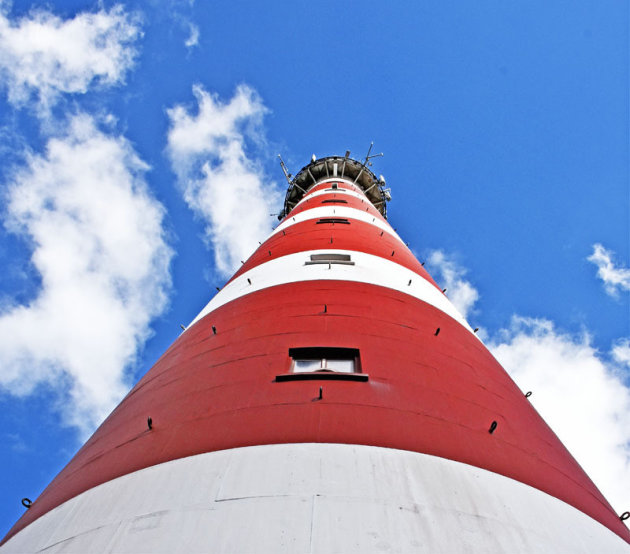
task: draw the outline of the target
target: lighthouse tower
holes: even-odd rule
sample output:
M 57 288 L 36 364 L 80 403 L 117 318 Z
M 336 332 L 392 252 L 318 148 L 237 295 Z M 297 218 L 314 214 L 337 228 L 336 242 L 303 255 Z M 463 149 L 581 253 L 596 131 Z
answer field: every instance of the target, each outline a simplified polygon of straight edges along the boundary
M 389 192 L 364 163 L 345 156 L 315 159 L 291 179 L 279 225 L 160 358 L 12 528 L 0 548 L 1 552 L 443 552 L 629 552 L 630 531 L 385 219 Z

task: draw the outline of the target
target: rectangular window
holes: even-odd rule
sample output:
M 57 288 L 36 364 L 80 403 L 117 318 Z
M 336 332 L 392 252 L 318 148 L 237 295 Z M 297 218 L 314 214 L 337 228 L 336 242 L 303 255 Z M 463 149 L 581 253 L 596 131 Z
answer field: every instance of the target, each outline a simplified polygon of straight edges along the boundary
M 308 347 L 306 348 L 293 348 L 289 349 L 290 365 L 289 373 L 276 376 L 276 381 L 302 380 L 306 379 L 331 380 L 348 380 L 367 381 L 369 376 L 361 371 L 360 354 L 358 349 L 335 347 Z
M 318 371 L 330 371 L 348 373 L 355 373 L 355 363 L 354 359 L 334 358 L 300 359 L 294 359 L 293 372 L 298 373 Z
M 343 204 L 347 204 L 348 203 L 346 200 L 340 199 L 326 199 L 321 202 L 322 204 L 327 203 Z
M 321 218 L 315 223 L 318 224 L 350 224 L 349 220 L 345 218 Z
M 351 259 L 351 255 L 344 254 L 327 253 L 323 254 L 316 254 L 310 255 L 310 261 L 306 261 L 304 265 L 330 264 L 349 265 L 355 265 Z

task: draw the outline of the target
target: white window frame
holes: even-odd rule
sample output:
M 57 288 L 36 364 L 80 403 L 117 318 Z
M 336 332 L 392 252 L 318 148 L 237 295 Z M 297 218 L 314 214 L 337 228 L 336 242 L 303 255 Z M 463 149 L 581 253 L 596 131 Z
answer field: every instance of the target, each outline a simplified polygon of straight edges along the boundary
M 361 373 L 360 356 L 358 349 L 334 347 L 308 347 L 306 348 L 294 348 L 289 350 L 289 354 L 291 358 L 291 373 L 296 373 L 304 374 L 320 372 L 340 373 L 344 374 Z M 299 367 L 301 362 L 306 364 L 311 361 L 310 368 L 307 366 L 303 368 Z

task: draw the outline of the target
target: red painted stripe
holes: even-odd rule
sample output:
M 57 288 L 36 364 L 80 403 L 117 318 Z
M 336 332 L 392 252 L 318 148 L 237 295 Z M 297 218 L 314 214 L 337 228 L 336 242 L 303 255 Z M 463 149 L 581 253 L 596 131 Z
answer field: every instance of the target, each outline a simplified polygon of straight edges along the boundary
M 351 220 L 351 225 L 329 224 L 319 224 L 315 219 L 293 224 L 283 232 L 276 233 L 261 245 L 228 282 L 234 279 L 243 273 L 270 260 L 290 254 L 309 250 L 330 249 L 348 250 L 362 252 L 383 258 L 399 264 L 413 271 L 436 287 L 441 290 L 428 273 L 412 253 L 401 241 L 371 224 L 356 220 Z
M 349 183 L 332 178 L 321 182 L 311 188 L 307 190 L 307 195 L 318 191 L 327 189 L 332 187 L 332 183 L 337 183 L 338 187 L 347 190 L 351 190 L 360 194 L 364 194 L 362 189 L 360 186 Z
M 313 197 L 304 197 L 307 199 L 299 204 L 287 215 L 287 219 L 290 219 L 299 213 L 317 207 L 328 207 L 332 210 L 338 207 L 347 207 L 354 208 L 362 212 L 368 213 L 375 218 L 386 223 L 385 219 L 367 198 L 362 200 L 352 195 L 332 192 L 328 194 L 324 194 Z M 345 203 L 334 204 L 330 202 L 334 200 L 341 201 L 345 201 Z
M 395 290 L 360 283 L 317 281 L 282 285 L 247 295 L 216 310 L 178 338 L 10 531 L 9 537 L 44 513 L 88 488 L 144 467 L 195 454 L 243 446 L 297 442 L 317 442 L 374 445 L 426 453 L 481 467 L 526 483 L 575 506 L 630 542 L 630 533 L 600 493 L 489 352 L 472 334 L 439 310 Z M 369 374 L 369 382 L 311 381 L 273 382 L 276 375 L 290 371 L 289 347 L 331 346 L 360 348 L 363 371 Z M 494 434 L 488 432 L 492 420 L 499 423 Z M 153 430 L 147 430 L 147 416 L 153 418 Z M 317 400 L 319 387 L 323 386 L 323 400 Z
M 313 193 L 318 191 L 323 190 L 330 188 L 333 183 L 338 183 L 338 189 L 350 190 L 356 192 L 365 196 L 362 190 L 359 186 L 344 182 L 338 181 L 333 178 L 329 180 L 319 183 L 307 190 L 306 194 L 304 194 L 303 198 L 306 198 Z M 286 220 L 289 215 L 282 219 L 282 222 Z

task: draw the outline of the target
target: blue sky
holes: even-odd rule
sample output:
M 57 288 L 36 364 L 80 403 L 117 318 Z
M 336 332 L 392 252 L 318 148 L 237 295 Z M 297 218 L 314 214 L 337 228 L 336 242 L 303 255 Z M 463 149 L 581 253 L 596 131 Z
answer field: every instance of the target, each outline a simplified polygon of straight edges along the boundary
M 239 261 L 270 231 L 285 188 L 277 153 L 295 174 L 314 154 L 364 156 L 372 139 L 384 154 L 371 168 L 393 188 L 388 219 L 449 294 L 523 390 L 533 390 L 532 401 L 620 513 L 630 508 L 630 471 L 630 210 L 628 140 L 628 6 L 626 2 L 365 2 L 362 6 L 329 2 L 251 3 L 184 1 L 128 3 L 69 1 L 28 2 L 0 0 L 0 318 L 0 534 L 4 534 L 22 512 L 21 497 L 36 498 L 99 422 L 197 314 Z

